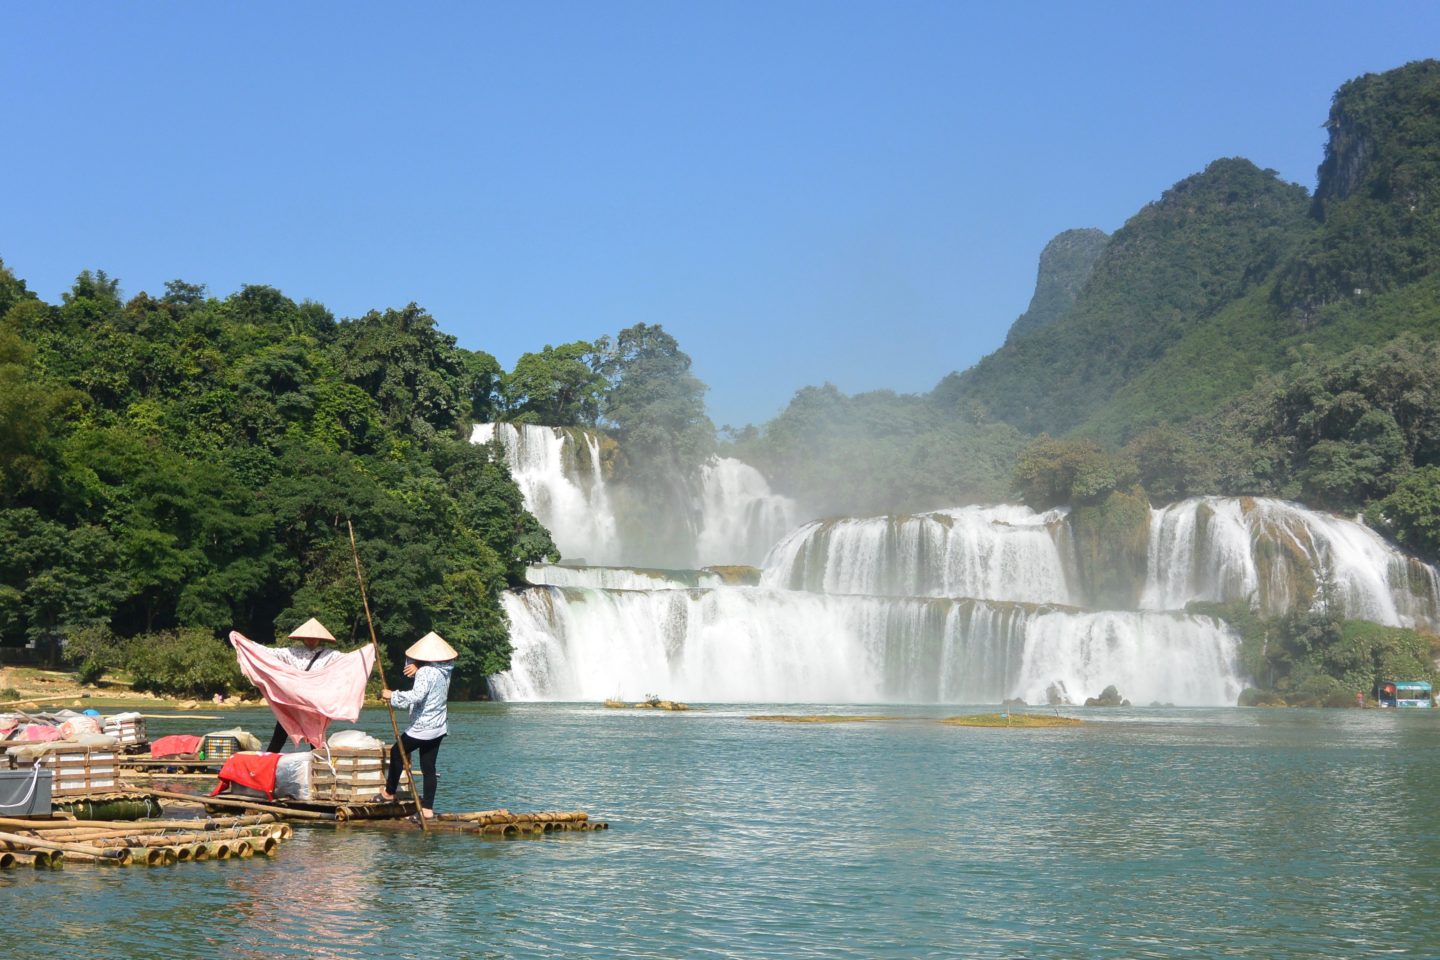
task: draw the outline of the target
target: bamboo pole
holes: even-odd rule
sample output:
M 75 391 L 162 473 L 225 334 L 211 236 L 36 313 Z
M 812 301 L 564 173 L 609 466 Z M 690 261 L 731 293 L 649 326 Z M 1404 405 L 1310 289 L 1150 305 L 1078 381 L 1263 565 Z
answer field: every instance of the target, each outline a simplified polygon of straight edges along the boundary
M 378 643 L 369 606 L 352 521 L 347 517 L 347 525 L 362 602 L 372 643 L 376 652 L 376 662 L 383 688 L 389 689 L 383 666 L 384 655 Z M 395 735 L 395 746 L 400 756 L 415 807 L 415 815 L 423 830 L 428 833 L 428 827 L 417 788 L 409 757 L 404 745 L 392 704 L 387 701 L 386 705 Z
M 61 700 L 80 700 L 89 698 L 89 693 L 83 694 L 73 694 L 37 697 L 30 697 L 2 702 L 0 702 L 0 707 L 4 707 L 28 703 L 34 703 L 51 702 Z
M 215 806 L 249 810 L 272 814 L 278 817 L 287 818 L 334 821 L 337 817 L 331 813 L 303 810 L 218 797 L 199 797 L 192 795 L 159 790 L 150 790 L 149 793 L 159 797 L 208 806 Z
M 54 843 L 36 838 L 29 838 L 14 834 L 0 832 L 0 839 L 24 849 L 34 848 L 50 851 L 60 851 L 84 858 L 88 857 L 101 861 L 127 865 L 133 857 L 127 847 L 106 849 L 78 844 Z
M 70 819 L 48 820 L 29 820 L 18 818 L 0 818 L 0 826 L 34 831 L 51 830 L 66 831 L 92 829 L 131 829 L 136 831 L 191 830 L 210 830 L 249 826 L 278 824 L 280 820 L 272 813 L 257 813 L 233 816 L 183 819 L 151 819 L 135 821 L 117 820 L 82 820 Z

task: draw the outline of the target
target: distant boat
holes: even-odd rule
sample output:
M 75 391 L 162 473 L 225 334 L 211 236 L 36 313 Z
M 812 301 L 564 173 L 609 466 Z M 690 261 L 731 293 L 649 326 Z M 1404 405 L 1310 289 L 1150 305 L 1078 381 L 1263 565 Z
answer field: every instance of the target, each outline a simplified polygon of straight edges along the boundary
M 1388 681 L 1379 686 L 1377 700 L 1381 708 L 1420 708 L 1427 709 L 1433 707 L 1433 696 L 1431 683 L 1423 681 Z

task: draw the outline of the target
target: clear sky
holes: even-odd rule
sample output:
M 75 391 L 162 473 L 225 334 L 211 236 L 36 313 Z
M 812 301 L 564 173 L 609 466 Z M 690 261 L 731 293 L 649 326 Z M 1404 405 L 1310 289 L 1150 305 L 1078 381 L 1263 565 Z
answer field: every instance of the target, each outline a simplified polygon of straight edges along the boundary
M 10 3 L 0 8 L 0 185 L 0 258 L 52 303 L 83 268 L 106 269 L 127 296 L 179 277 L 225 296 L 247 283 L 269 284 L 347 316 L 416 300 L 467 348 L 491 351 L 508 369 L 522 352 L 660 322 L 693 358 L 716 424 L 766 421 L 802 386 L 830 381 L 845 391 L 923 391 L 996 348 L 1031 296 L 1039 252 L 1054 234 L 1072 227 L 1116 228 L 1170 185 L 1222 156 L 1243 156 L 1313 190 L 1331 94 L 1344 80 L 1440 53 L 1440 2 L 847 2 L 828 0 L 482 3 Z

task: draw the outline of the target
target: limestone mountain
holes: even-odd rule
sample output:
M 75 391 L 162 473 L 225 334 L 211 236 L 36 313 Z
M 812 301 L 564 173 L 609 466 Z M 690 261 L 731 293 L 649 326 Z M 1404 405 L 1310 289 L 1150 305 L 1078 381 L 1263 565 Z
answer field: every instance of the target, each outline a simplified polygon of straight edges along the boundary
M 1027 310 L 1013 324 L 1007 336 L 1007 344 L 1024 335 L 1053 325 L 1068 315 L 1110 238 L 1103 230 L 1089 228 L 1067 230 L 1053 238 L 1041 253 L 1035 290 Z
M 1407 332 L 1429 338 L 1440 330 L 1440 61 L 1428 60 L 1347 82 L 1335 94 L 1328 122 L 1329 138 L 1313 195 L 1244 159 L 1224 159 L 1181 181 L 1130 219 L 1107 243 L 1070 309 L 1047 326 L 1018 322 L 1003 346 L 971 369 L 944 378 L 931 397 L 955 411 L 980 403 L 995 417 L 1030 433 L 1086 434 L 1119 443 L 1156 424 L 1179 423 L 1215 412 L 1250 392 L 1264 375 L 1287 368 L 1299 348 L 1329 358 L 1363 346 L 1378 347 Z

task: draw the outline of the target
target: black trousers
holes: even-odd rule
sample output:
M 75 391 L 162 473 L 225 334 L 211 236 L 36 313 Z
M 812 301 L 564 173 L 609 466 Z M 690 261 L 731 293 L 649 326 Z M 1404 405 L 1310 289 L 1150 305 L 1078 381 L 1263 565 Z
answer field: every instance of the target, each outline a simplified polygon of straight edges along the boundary
M 423 775 L 422 798 L 422 807 L 433 811 L 438 779 L 436 768 L 436 759 L 440 745 L 446 735 L 431 739 L 417 739 L 407 734 L 401 734 L 401 741 L 404 745 L 406 753 L 411 759 L 413 768 L 415 756 L 418 750 L 420 768 Z M 399 744 L 394 744 L 391 752 L 385 792 L 393 796 L 396 792 L 403 769 Z
M 277 721 L 269 744 L 267 748 L 266 752 L 276 753 L 282 751 L 288 739 L 288 735 L 280 723 Z

